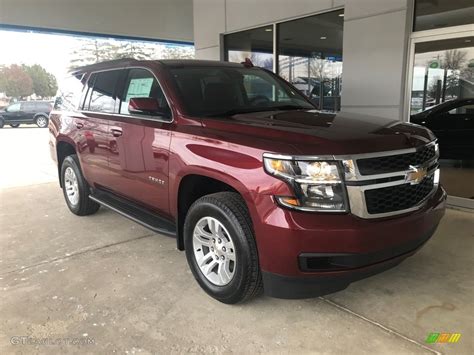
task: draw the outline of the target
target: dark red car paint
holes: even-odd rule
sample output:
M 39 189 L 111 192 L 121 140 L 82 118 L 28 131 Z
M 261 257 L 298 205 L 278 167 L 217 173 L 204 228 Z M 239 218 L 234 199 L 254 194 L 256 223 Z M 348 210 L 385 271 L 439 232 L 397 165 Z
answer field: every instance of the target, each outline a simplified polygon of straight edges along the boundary
M 261 155 L 265 152 L 303 155 L 350 154 L 403 149 L 418 146 L 434 139 L 429 131 L 417 126 L 372 117 L 299 111 L 283 112 L 265 112 L 237 115 L 225 120 L 188 116 L 165 68 L 158 62 L 140 62 L 140 67 L 147 67 L 155 73 L 167 95 L 174 119 L 172 123 L 135 119 L 131 122 L 123 116 L 82 112 L 53 112 L 50 117 L 51 155 L 57 160 L 56 145 L 63 141 L 73 145 L 77 150 L 85 177 L 92 186 L 105 186 L 124 196 L 139 202 L 172 219 L 178 216 L 178 190 L 183 177 L 194 174 L 213 178 L 228 184 L 243 196 L 250 212 L 257 242 L 260 265 L 263 271 L 285 276 L 308 276 L 348 274 L 359 270 L 334 271 L 317 273 L 301 271 L 298 265 L 298 254 L 303 253 L 359 253 L 376 252 L 416 239 L 432 230 L 439 222 L 444 212 L 445 194 L 441 187 L 430 199 L 424 208 L 413 213 L 383 219 L 367 220 L 348 214 L 312 213 L 293 211 L 279 207 L 273 199 L 273 195 L 294 195 L 287 184 L 264 172 Z M 164 180 L 162 186 L 150 181 L 149 176 Z M 122 136 L 114 137 L 113 129 L 121 130 Z M 127 154 L 123 155 L 120 146 L 127 147 Z M 403 260 L 408 254 L 397 257 Z

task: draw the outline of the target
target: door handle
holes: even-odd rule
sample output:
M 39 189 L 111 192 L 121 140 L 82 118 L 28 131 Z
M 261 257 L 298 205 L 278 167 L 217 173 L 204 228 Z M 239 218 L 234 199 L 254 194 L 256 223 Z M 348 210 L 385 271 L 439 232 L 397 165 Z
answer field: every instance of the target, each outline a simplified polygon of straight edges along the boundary
M 79 129 L 80 129 L 84 127 L 84 124 L 80 122 L 76 122 L 75 124 L 78 130 Z
M 113 128 L 111 130 L 112 134 L 114 137 L 118 137 L 122 136 L 123 133 L 121 129 Z

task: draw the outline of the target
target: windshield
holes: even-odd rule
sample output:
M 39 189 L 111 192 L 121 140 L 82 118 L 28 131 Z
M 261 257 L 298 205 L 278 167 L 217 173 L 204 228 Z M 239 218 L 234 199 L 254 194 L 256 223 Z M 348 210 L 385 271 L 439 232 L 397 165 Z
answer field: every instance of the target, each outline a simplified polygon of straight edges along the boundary
M 171 73 L 185 106 L 186 111 L 193 116 L 224 116 L 240 113 L 279 110 L 316 109 L 302 95 L 289 87 L 284 81 L 277 78 L 273 75 L 259 68 L 219 67 L 183 67 L 171 69 Z

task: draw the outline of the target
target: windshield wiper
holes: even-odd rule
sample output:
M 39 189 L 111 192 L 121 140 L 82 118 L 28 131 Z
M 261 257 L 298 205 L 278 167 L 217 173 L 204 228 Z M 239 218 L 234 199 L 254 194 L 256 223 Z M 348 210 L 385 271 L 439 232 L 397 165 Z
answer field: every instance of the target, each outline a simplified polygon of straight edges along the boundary
M 260 107 L 236 108 L 221 112 L 205 114 L 204 116 L 209 117 L 231 116 L 233 115 L 247 113 L 260 112 L 280 110 L 292 110 L 306 109 L 308 110 L 312 108 L 308 107 L 304 107 L 299 105 L 294 105 L 288 104 L 286 105 Z
M 221 112 L 215 113 L 206 114 L 203 116 L 209 117 L 230 116 L 238 114 L 267 111 L 271 111 L 271 109 L 262 107 L 255 107 L 253 108 L 236 108 Z
M 300 105 L 288 104 L 284 105 L 270 106 L 265 109 L 269 111 L 274 110 L 294 110 L 305 109 L 309 110 L 313 108 L 308 107 L 304 107 Z

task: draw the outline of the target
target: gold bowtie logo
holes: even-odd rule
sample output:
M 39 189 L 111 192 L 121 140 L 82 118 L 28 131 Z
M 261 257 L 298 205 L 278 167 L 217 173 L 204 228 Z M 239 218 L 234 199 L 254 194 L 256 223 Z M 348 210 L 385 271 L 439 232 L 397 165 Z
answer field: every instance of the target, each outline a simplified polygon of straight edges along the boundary
M 410 167 L 411 171 L 407 172 L 406 177 L 406 182 L 407 182 L 413 185 L 414 184 L 419 184 L 427 175 L 427 168 L 418 167 L 412 166 L 410 164 Z

